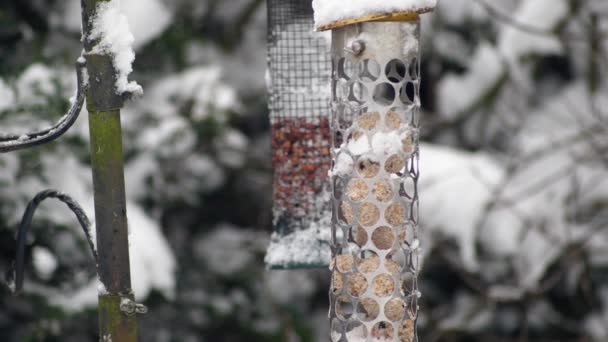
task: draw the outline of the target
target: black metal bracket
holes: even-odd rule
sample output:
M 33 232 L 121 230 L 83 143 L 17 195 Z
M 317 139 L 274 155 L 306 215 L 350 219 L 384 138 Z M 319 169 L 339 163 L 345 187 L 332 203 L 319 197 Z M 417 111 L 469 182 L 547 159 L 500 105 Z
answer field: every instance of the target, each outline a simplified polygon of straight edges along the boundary
M 61 118 L 54 126 L 38 131 L 18 135 L 12 134 L 4 135 L 0 136 L 0 153 L 4 153 L 23 149 L 39 145 L 53 141 L 61 136 L 70 129 L 77 119 L 82 109 L 85 99 L 88 86 L 88 80 L 85 59 L 79 58 L 76 64 L 77 84 L 77 88 L 76 99 L 66 115 Z
M 34 214 L 39 205 L 45 200 L 51 198 L 57 199 L 66 204 L 72 211 L 75 215 L 86 237 L 96 265 L 98 257 L 90 230 L 91 224 L 86 214 L 80 205 L 73 199 L 69 196 L 56 190 L 46 190 L 39 193 L 30 201 L 22 218 L 16 238 L 17 246 L 17 252 L 13 275 L 15 284 L 13 291 L 15 295 L 19 294 L 23 288 L 24 274 L 24 266 L 25 250 L 28 232 L 30 228 Z

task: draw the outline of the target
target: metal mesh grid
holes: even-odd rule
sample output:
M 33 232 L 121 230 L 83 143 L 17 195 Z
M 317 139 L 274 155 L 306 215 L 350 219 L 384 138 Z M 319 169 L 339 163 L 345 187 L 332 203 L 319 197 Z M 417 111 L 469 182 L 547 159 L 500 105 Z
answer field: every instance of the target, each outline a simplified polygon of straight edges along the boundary
M 388 341 L 417 342 L 416 329 L 419 293 L 417 281 L 419 254 L 418 225 L 418 128 L 419 94 L 419 21 L 402 23 L 365 23 L 348 26 L 334 31 L 332 42 L 333 67 L 332 78 L 332 158 L 331 183 L 333 212 L 332 223 L 332 283 L 330 291 L 331 342 Z M 365 48 L 362 53 L 356 54 L 355 43 Z
M 280 255 L 273 246 L 289 243 L 295 239 L 281 240 L 285 236 L 307 229 L 326 229 L 329 237 L 329 221 L 330 213 L 328 191 L 327 173 L 330 166 L 329 97 L 331 61 L 327 40 L 319 33 L 314 33 L 313 13 L 311 0 L 268 0 L 268 77 L 269 103 L 272 139 L 274 176 L 274 224 L 276 232 L 266 260 L 272 268 L 322 267 L 329 262 L 329 251 L 328 240 L 324 245 L 314 245 L 310 248 L 324 248 L 324 252 L 318 252 L 314 258 L 308 252 L 304 258 L 294 250 L 299 246 L 280 249 L 282 254 L 295 252 L 291 255 Z

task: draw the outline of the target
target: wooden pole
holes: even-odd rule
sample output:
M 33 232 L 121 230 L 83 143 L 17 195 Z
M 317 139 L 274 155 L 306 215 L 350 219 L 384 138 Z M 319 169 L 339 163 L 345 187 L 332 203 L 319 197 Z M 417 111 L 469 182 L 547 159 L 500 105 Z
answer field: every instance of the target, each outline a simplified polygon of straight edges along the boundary
M 134 298 L 131 283 L 129 256 L 128 229 L 126 207 L 120 113 L 124 99 L 115 91 L 116 72 L 110 55 L 94 51 L 95 42 L 88 39 L 90 35 L 97 5 L 108 0 L 81 0 L 84 39 L 83 40 L 89 78 L 89 89 L 87 95 L 87 108 L 89 113 L 90 145 L 94 192 L 96 227 L 98 255 L 98 273 L 105 290 L 99 293 L 99 317 L 100 341 L 125 342 L 137 342 L 137 324 L 135 315 L 124 310 L 125 305 L 133 304 Z

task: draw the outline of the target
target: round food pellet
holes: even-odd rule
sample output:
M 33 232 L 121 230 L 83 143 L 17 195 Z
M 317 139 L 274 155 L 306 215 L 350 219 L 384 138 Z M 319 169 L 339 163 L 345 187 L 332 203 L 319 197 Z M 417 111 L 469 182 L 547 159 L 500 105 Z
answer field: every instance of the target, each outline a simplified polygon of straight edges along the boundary
M 356 130 L 351 133 L 351 140 L 357 141 L 358 140 L 364 136 L 365 134 L 364 132 L 359 130 Z
M 398 129 L 402 126 L 402 121 L 398 113 L 393 111 L 391 111 L 386 114 L 385 121 L 387 128 L 392 129 Z
M 378 322 L 372 329 L 372 337 L 377 341 L 392 341 L 394 337 L 394 329 L 391 323 L 383 321 L 382 322 Z
M 362 247 L 367 243 L 368 239 L 367 233 L 363 227 L 359 226 L 352 228 L 353 232 L 352 235 L 355 242 L 359 247 Z
M 414 340 L 415 330 L 415 326 L 414 321 L 410 320 L 405 320 L 399 330 L 399 336 L 400 342 L 413 342 Z
M 380 260 L 377 254 L 374 253 L 370 251 L 365 252 L 367 255 L 357 261 L 357 266 L 359 270 L 363 273 L 367 273 L 365 274 L 371 273 L 377 270 L 380 264 Z
M 353 312 L 353 305 L 349 298 L 344 296 L 337 299 L 336 302 L 335 306 L 336 314 L 340 317 L 344 319 L 348 319 L 352 316 Z
M 402 268 L 399 263 L 395 262 L 395 261 L 390 259 L 386 259 L 385 262 L 385 266 L 388 271 L 392 274 L 395 274 L 400 273 Z
M 352 255 L 338 255 L 336 258 L 336 266 L 339 271 L 343 273 L 347 273 L 352 271 L 353 269 L 354 263 L 354 259 Z
M 335 295 L 340 294 L 343 288 L 343 277 L 341 273 L 340 272 L 334 271 L 333 273 L 332 271 L 331 289 L 333 294 Z
M 398 203 L 394 203 L 387 208 L 385 212 L 385 218 L 389 224 L 394 225 L 392 226 L 397 226 L 401 225 L 405 223 L 405 208 L 402 204 Z
M 374 278 L 373 283 L 373 288 L 374 294 L 380 297 L 387 297 L 393 294 L 395 288 L 394 281 L 392 276 L 387 274 L 381 274 Z
M 414 143 L 412 135 L 408 133 L 402 139 L 402 146 L 403 152 L 407 153 L 408 154 L 412 154 L 414 151 Z
M 367 178 L 371 178 L 375 176 L 379 173 L 380 169 L 380 163 L 377 161 L 373 160 L 369 158 L 362 158 L 358 163 L 357 170 L 358 168 L 358 172 L 362 177 Z
M 352 224 L 354 216 L 353 215 L 353 210 L 352 205 L 348 202 L 344 201 L 341 205 L 340 209 L 340 218 L 342 218 L 344 222 L 348 224 Z
M 398 321 L 402 320 L 405 316 L 405 312 L 406 304 L 402 299 L 398 298 L 393 298 L 386 303 L 384 308 L 385 312 L 385 316 L 392 321 Z
M 358 317 L 363 321 L 367 322 L 375 320 L 378 317 L 380 310 L 379 304 L 374 300 L 370 298 L 364 298 L 359 301 L 357 308 Z
M 388 181 L 384 180 L 382 180 L 375 183 L 373 188 L 372 191 L 373 196 L 379 201 L 382 202 L 388 202 L 393 198 L 394 194 L 391 185 Z
M 390 248 L 393 246 L 395 239 L 395 235 L 392 228 L 386 227 L 387 226 L 383 226 L 378 228 L 373 232 L 372 236 L 372 240 L 374 244 L 378 249 L 385 250 Z
M 404 169 L 405 165 L 405 159 L 400 156 L 396 154 L 391 156 L 386 160 L 385 164 L 385 168 L 386 172 L 394 174 L 400 172 Z
M 377 125 L 380 119 L 380 114 L 377 112 L 369 112 L 361 115 L 357 120 L 358 126 L 363 129 L 370 130 L 374 129 Z
M 366 278 L 360 273 L 355 273 L 348 276 L 347 279 L 346 291 L 353 297 L 358 297 L 362 295 L 367 289 L 368 284 Z
M 369 190 L 367 185 L 365 181 L 361 179 L 353 179 L 349 182 L 347 190 L 347 194 L 350 200 L 354 202 L 358 202 L 363 200 L 367 197 Z
M 378 222 L 380 216 L 380 212 L 378 208 L 374 204 L 368 203 L 364 203 L 359 210 L 359 223 L 364 226 L 371 226 Z

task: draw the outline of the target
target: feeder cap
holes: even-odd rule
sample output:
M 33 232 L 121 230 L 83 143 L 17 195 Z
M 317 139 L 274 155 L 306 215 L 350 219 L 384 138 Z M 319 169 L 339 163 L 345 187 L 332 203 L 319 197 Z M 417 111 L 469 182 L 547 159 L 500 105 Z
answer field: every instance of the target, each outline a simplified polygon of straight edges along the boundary
M 313 0 L 313 4 L 316 30 L 321 31 L 329 30 L 338 28 L 353 24 L 364 22 L 387 21 L 409 21 L 418 19 L 419 15 L 425 13 L 433 11 L 437 5 L 437 0 L 349 0 L 347 5 L 343 0 Z

